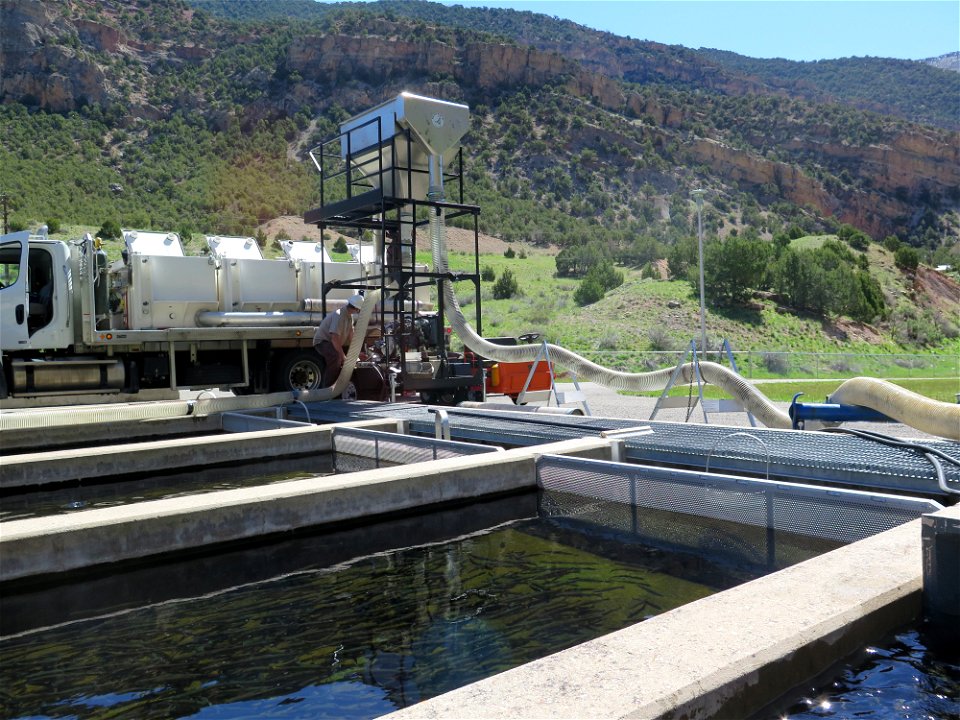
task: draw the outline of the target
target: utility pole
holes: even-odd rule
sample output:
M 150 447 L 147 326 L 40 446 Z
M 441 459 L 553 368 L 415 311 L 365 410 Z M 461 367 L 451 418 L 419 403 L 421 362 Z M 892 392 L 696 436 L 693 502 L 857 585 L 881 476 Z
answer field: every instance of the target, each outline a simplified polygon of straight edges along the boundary
M 8 203 L 9 197 L 7 193 L 1 190 L 0 191 L 0 202 L 2 202 L 3 224 L 3 234 L 7 234 L 9 230 L 8 227 Z
M 692 191 L 697 205 L 698 225 L 699 278 L 700 304 L 701 353 L 705 356 L 707 349 L 706 343 L 705 320 L 704 279 L 703 240 L 702 213 L 704 189 L 696 189 Z

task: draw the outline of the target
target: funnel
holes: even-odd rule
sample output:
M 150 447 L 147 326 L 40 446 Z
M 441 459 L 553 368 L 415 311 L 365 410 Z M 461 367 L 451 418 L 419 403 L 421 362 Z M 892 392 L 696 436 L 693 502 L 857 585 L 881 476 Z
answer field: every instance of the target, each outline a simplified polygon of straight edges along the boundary
M 415 200 L 426 200 L 429 184 L 430 157 L 453 157 L 470 125 L 468 106 L 416 95 L 404 92 L 393 99 L 345 121 L 341 126 L 342 139 L 341 152 L 343 159 L 358 168 L 374 187 L 381 187 L 384 195 Z M 403 134 L 403 130 L 409 130 L 412 142 L 408 144 Z M 384 171 L 380 174 L 380 162 Z

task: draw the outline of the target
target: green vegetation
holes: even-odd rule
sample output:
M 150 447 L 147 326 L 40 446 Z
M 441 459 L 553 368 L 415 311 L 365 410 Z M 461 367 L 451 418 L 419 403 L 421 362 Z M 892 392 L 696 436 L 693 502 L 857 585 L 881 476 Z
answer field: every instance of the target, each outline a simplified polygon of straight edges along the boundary
M 846 315 L 856 320 L 867 322 L 886 318 L 888 312 L 879 283 L 868 271 L 859 269 L 851 252 L 837 240 L 827 240 L 816 248 L 795 250 L 791 247 L 785 248 L 772 269 L 771 273 L 776 290 L 794 308 L 827 315 Z
M 811 99 L 829 98 L 858 107 L 873 109 L 881 105 L 890 113 L 948 128 L 958 129 L 956 99 L 960 94 L 960 74 L 933 67 L 920 62 L 882 58 L 848 58 L 810 62 L 799 62 L 782 59 L 759 60 L 720 50 L 701 51 L 726 69 L 756 77 L 768 85 Z
M 496 298 L 487 282 L 482 284 L 482 329 L 487 336 L 513 336 L 536 331 L 550 342 L 573 349 L 602 364 L 635 372 L 670 364 L 669 360 L 647 356 L 648 351 L 682 350 L 698 330 L 698 293 L 686 279 L 658 281 L 641 278 L 642 270 L 619 266 L 625 282 L 583 308 L 575 300 L 579 280 L 556 276 L 553 256 L 541 251 L 522 259 L 485 254 L 481 259 L 481 268 L 497 277 L 509 269 L 522 294 L 508 298 Z M 930 332 L 927 343 L 910 342 L 896 330 L 904 305 L 894 313 L 888 331 L 859 339 L 840 329 L 849 321 L 837 320 L 837 328 L 829 333 L 830 321 L 814 314 L 785 310 L 774 297 L 753 297 L 751 307 L 733 306 L 723 308 L 708 304 L 707 316 L 708 342 L 711 348 L 727 337 L 736 351 L 757 351 L 740 369 L 749 377 L 779 377 L 786 371 L 798 377 L 823 377 L 822 373 L 859 371 L 864 374 L 888 377 L 926 372 L 936 376 L 959 376 L 960 335 L 955 328 L 937 333 L 935 322 L 926 310 L 913 307 L 918 332 Z M 852 364 L 840 356 L 828 366 L 820 366 L 820 361 L 811 357 L 795 366 L 778 367 L 777 352 L 818 353 L 830 358 L 840 353 L 871 355 L 891 354 L 888 365 Z M 904 368 L 894 363 L 896 353 L 939 354 L 953 360 L 944 360 L 945 366 L 918 370 L 911 359 Z M 450 253 L 450 269 L 473 272 L 472 255 Z M 457 297 L 473 297 L 473 283 L 463 282 L 456 286 Z M 875 251 L 892 266 L 888 253 L 874 245 Z M 429 253 L 418 253 L 418 262 L 430 263 Z M 464 307 L 468 319 L 475 323 L 471 307 Z
M 690 190 L 704 186 L 705 273 L 711 341 L 730 337 L 737 349 L 881 351 L 957 349 L 957 304 L 924 280 L 924 264 L 959 264 L 957 193 L 940 181 L 890 188 L 865 159 L 876 149 L 915 135 L 936 146 L 954 147 L 956 137 L 937 127 L 909 122 L 941 116 L 942 95 L 956 97 L 956 80 L 897 62 L 885 80 L 905 101 L 885 107 L 887 88 L 866 87 L 863 68 L 887 67 L 868 59 L 819 67 L 794 63 L 778 94 L 742 89 L 743 72 L 762 78 L 761 64 L 628 40 L 531 13 L 398 1 L 322 4 L 306 0 L 263 3 L 252 0 L 142 0 L 112 5 L 80 0 L 48 6 L 61 13 L 63 34 L 42 39 L 71 56 L 71 68 L 103 71 L 102 99 L 77 98 L 74 111 L 52 112 L 37 97 L 5 98 L 0 108 L 0 188 L 11 198 L 12 226 L 87 227 L 113 237 L 121 227 L 177 230 L 191 251 L 201 252 L 203 233 L 256 235 L 269 255 L 277 250 L 258 226 L 279 215 L 299 215 L 319 203 L 318 177 L 304 151 L 335 135 L 342 120 L 403 88 L 470 104 L 472 127 L 464 138 L 464 202 L 480 206 L 479 229 L 511 244 L 507 254 L 483 258 L 483 323 L 499 335 L 541 331 L 550 340 L 587 352 L 621 353 L 684 347 L 697 323 L 697 212 Z M 461 68 L 443 74 L 415 63 L 395 71 L 344 61 L 333 76 L 313 73 L 303 54 L 320 42 L 359 39 L 423 49 L 461 49 L 476 43 L 516 44 L 573 57 L 602 43 L 616 62 L 570 63 L 529 83 L 480 81 Z M 885 238 L 880 245 L 863 230 L 828 215 L 838 209 L 864 206 L 901 208 L 876 222 Z M 121 28 L 131 43 L 123 53 L 100 48 L 71 24 L 79 18 Z M 763 180 L 732 182 L 722 162 L 705 161 L 704 146 L 736 155 L 737 166 L 757 165 Z M 580 70 L 610 79 L 611 97 L 598 98 L 576 88 Z M 803 203 L 798 186 L 830 197 L 821 210 Z M 856 108 L 860 95 L 873 98 L 870 113 Z M 859 96 L 837 69 L 859 79 Z M 459 198 L 459 184 L 451 180 L 447 199 Z M 156 53 L 135 51 L 137 42 L 160 48 Z M 452 220 L 472 229 L 472 216 Z M 671 279 L 660 280 L 665 258 Z M 820 102 L 826 91 L 840 101 Z
M 798 392 L 803 394 L 799 402 L 822 402 L 840 387 L 844 380 L 804 381 L 792 381 L 786 380 L 781 382 L 764 382 L 757 385 L 758 389 L 770 400 L 776 402 L 791 402 Z M 960 378 L 943 378 L 941 379 L 892 379 L 892 383 L 925 397 L 944 402 L 955 403 L 956 393 L 960 392 Z M 725 393 L 715 386 L 707 385 L 704 389 L 704 397 L 714 399 L 728 397 Z M 687 396 L 690 392 L 690 388 L 684 386 L 671 389 L 670 396 Z M 658 397 L 660 393 L 636 393 L 643 396 Z M 696 397 L 695 387 L 692 394 Z

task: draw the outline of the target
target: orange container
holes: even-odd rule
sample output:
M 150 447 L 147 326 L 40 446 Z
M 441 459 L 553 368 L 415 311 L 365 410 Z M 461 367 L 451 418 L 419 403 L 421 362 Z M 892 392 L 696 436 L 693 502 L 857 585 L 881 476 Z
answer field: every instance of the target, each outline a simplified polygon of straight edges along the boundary
M 531 361 L 527 362 L 508 363 L 500 362 L 492 366 L 487 374 L 487 393 L 497 393 L 507 395 L 515 400 L 523 389 L 531 370 L 535 363 Z M 536 364 L 536 368 L 527 390 L 536 391 L 551 389 L 549 365 L 542 361 Z

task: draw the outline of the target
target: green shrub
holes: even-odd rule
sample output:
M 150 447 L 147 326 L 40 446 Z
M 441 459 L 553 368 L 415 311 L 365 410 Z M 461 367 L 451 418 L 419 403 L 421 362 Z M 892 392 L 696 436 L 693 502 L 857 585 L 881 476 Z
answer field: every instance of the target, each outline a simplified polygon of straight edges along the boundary
M 348 251 L 347 245 L 343 236 L 339 236 L 334 243 L 332 247 L 333 252 L 340 253 L 347 253 Z
M 604 288 L 596 277 L 588 275 L 578 286 L 574 294 L 574 300 L 578 305 L 583 306 L 591 304 L 600 300 L 604 294 Z
M 504 252 L 504 257 L 509 259 L 513 259 L 516 255 L 515 251 L 511 248 L 508 247 Z
M 918 267 L 920 258 L 919 253 L 915 248 L 905 245 L 900 247 L 895 251 L 894 256 L 895 264 L 900 268 L 907 271 L 915 271 Z
M 97 232 L 97 236 L 104 240 L 121 239 L 121 230 L 118 223 L 113 220 L 106 220 Z
M 654 351 L 672 351 L 677 349 L 676 342 L 667 329 L 661 325 L 654 325 L 647 333 L 650 349 Z
M 496 273 L 495 269 L 489 266 L 483 266 L 481 269 L 481 281 L 492 282 L 496 279 Z
M 493 295 L 495 299 L 505 299 L 513 297 L 518 294 L 519 288 L 518 282 L 510 269 L 505 269 L 500 277 L 495 283 L 493 287 Z

